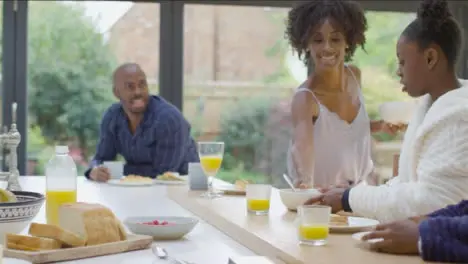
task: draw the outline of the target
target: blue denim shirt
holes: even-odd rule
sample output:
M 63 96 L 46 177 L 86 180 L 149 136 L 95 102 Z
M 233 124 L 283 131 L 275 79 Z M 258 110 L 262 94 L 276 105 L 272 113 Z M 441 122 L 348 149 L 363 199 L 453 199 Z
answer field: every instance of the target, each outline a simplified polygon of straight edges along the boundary
M 100 164 L 104 161 L 110 161 L 115 160 L 117 154 L 121 154 L 127 162 L 124 168 L 124 175 L 133 174 L 147 176 L 154 178 L 167 171 L 179 172 L 181 174 L 188 174 L 188 162 L 199 162 L 199 159 L 195 143 L 190 134 L 191 127 L 182 114 L 177 108 L 160 97 L 151 95 L 142 121 L 134 134 L 131 133 L 128 120 L 120 103 L 113 104 L 105 113 L 102 120 L 100 130 L 100 136 L 97 148 L 96 153 L 89 169 L 85 172 L 85 176 L 89 179 L 89 174 L 92 168 Z

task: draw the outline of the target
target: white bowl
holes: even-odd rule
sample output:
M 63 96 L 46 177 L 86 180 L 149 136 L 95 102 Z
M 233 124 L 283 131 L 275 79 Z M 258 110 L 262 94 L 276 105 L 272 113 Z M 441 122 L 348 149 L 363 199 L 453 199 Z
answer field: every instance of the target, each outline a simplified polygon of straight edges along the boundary
M 296 211 L 298 206 L 303 205 L 306 201 L 310 199 L 318 196 L 322 194 L 321 193 L 320 191 L 316 189 L 301 189 L 294 191 L 291 189 L 280 189 L 279 192 L 282 203 L 286 206 L 289 210 Z
M 392 102 L 383 103 L 383 104 L 379 106 L 379 112 L 382 119 L 387 122 L 393 124 L 408 124 L 410 121 L 416 106 L 416 101 L 394 101 Z
M 152 236 L 155 240 L 174 240 L 179 239 L 191 232 L 198 222 L 198 220 L 194 218 L 188 217 L 169 217 L 155 216 L 153 217 L 131 217 L 124 220 L 124 223 L 129 229 L 132 233 L 136 234 Z M 169 223 L 168 225 L 153 225 L 143 224 L 146 222 L 152 222 L 153 220 L 157 220 L 161 222 L 165 221 Z

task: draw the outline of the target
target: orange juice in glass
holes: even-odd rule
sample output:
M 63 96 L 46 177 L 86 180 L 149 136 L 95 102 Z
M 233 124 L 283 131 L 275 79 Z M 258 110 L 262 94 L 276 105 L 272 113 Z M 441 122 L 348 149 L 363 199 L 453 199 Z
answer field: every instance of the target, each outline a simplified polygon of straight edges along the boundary
M 329 224 L 331 211 L 331 207 L 327 206 L 315 205 L 304 205 L 299 207 L 298 208 L 299 219 L 298 234 L 299 240 L 301 244 L 316 246 L 326 245 L 329 233 Z
M 248 184 L 246 187 L 246 194 L 247 212 L 257 215 L 265 215 L 269 213 L 270 205 L 271 189 L 271 185 L 263 184 Z
M 208 178 L 208 191 L 202 194 L 202 198 L 203 197 L 210 199 L 216 198 L 221 196 L 221 193 L 217 192 L 213 189 L 213 179 L 216 175 L 220 168 L 222 163 L 224 151 L 224 142 L 198 142 L 198 152 L 201 166 L 204 172 Z
M 270 207 L 270 201 L 267 199 L 248 199 L 247 202 L 247 206 L 249 211 L 256 212 L 268 212 L 268 211 Z
M 221 165 L 223 158 L 222 156 L 216 155 L 218 156 L 214 156 L 206 155 L 208 156 L 204 156 L 200 157 L 200 162 L 205 174 L 210 175 L 216 175 Z

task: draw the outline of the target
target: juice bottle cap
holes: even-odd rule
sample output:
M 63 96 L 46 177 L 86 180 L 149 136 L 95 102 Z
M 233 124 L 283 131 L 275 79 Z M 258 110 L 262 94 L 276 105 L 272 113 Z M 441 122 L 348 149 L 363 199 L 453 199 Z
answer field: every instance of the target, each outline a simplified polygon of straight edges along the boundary
M 61 145 L 63 146 L 58 145 L 60 146 L 56 146 L 55 149 L 55 153 L 58 154 L 68 154 L 69 152 L 68 146 L 64 145 L 66 146 Z

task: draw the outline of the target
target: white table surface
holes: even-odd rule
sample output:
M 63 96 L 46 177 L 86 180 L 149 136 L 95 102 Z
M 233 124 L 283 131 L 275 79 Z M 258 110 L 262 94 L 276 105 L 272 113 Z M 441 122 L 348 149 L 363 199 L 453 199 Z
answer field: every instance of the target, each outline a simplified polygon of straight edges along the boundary
M 126 217 L 137 216 L 195 216 L 166 197 L 166 185 L 157 185 L 146 187 L 123 187 L 89 181 L 83 177 L 78 177 L 78 201 L 94 203 L 99 203 L 112 209 L 116 216 L 123 221 Z M 157 241 L 153 243 L 165 248 L 170 256 L 175 257 L 198 264 L 227 264 L 229 257 L 244 256 L 254 256 L 255 254 L 214 227 L 199 219 L 199 224 L 184 239 L 176 241 Z M 159 260 L 153 255 L 150 249 L 119 254 L 59 263 L 78 264 L 103 264 L 107 263 L 118 264 L 149 264 L 170 263 L 169 261 Z M 20 183 L 23 190 L 45 193 L 45 176 L 20 176 Z M 45 223 L 45 203 L 33 222 Z

